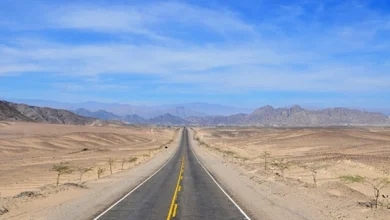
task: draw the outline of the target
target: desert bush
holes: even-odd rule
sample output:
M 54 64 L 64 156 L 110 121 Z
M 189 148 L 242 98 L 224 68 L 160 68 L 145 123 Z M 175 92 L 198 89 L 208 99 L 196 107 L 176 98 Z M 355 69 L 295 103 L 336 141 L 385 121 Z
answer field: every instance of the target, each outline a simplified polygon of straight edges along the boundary
M 61 163 L 57 165 L 52 165 L 54 166 L 50 169 L 53 171 L 57 172 L 56 185 L 58 186 L 59 184 L 60 176 L 63 174 L 71 173 L 72 172 L 71 168 L 63 163 Z
M 84 189 L 89 188 L 83 183 L 64 183 L 63 185 L 74 188 L 80 188 Z
M 275 167 L 280 170 L 280 171 L 283 181 L 285 181 L 285 171 L 287 168 L 288 170 L 291 165 L 292 164 L 288 161 L 284 159 L 280 160 L 273 160 L 273 161 L 271 165 Z
M 105 171 L 105 169 L 100 167 L 97 169 L 97 174 L 99 180 L 101 176 Z
M 381 193 L 380 195 L 380 190 L 390 185 L 390 180 L 387 178 L 376 178 L 372 179 L 364 177 L 358 175 L 352 176 L 354 175 L 346 175 L 344 176 L 340 176 L 339 178 L 343 181 L 349 183 L 360 183 L 368 185 L 372 187 L 373 189 L 374 195 L 374 204 L 373 204 L 375 208 L 378 208 L 379 200 Z M 386 198 L 386 196 L 382 195 L 382 197 Z
M 134 167 L 135 165 L 135 164 L 138 159 L 137 157 L 131 157 L 128 159 L 128 163 L 133 163 Z
M 124 170 L 124 165 L 127 161 L 127 160 L 123 158 L 121 162 L 121 170 Z
M 312 175 L 313 181 L 313 186 L 316 187 L 317 185 L 317 174 L 318 170 L 323 169 L 329 166 L 330 165 L 327 165 L 314 163 L 312 164 L 304 164 L 303 167 L 304 168 L 310 171 Z
M 249 161 L 249 158 L 245 157 L 241 157 L 242 163 L 243 164 L 245 164 L 248 159 Z
M 228 150 L 229 151 L 225 151 L 225 154 L 227 158 L 231 157 L 233 160 L 235 152 Z
M 22 192 L 18 194 L 15 196 L 12 197 L 14 198 L 20 198 L 27 197 L 31 198 L 36 197 L 42 195 L 37 191 L 26 191 Z
M 267 151 L 265 151 L 260 155 L 261 157 L 264 161 L 264 169 L 266 172 L 267 168 L 268 162 L 271 157 L 271 154 Z
M 93 170 L 93 168 L 91 167 L 78 167 L 77 170 L 79 173 L 79 182 L 83 181 L 82 180 L 82 178 L 84 174 L 89 172 Z
M 109 166 L 110 170 L 110 174 L 112 175 L 112 168 L 115 162 L 116 161 L 112 158 L 109 158 L 108 161 Z

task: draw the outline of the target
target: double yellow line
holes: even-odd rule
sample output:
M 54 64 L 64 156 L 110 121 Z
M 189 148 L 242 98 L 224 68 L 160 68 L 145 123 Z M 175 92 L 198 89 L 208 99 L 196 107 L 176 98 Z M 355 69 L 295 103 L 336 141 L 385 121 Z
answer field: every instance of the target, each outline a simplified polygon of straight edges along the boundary
M 177 208 L 178 208 L 178 204 L 176 202 L 178 192 L 182 189 L 181 188 L 180 183 L 183 178 L 184 166 L 184 156 L 182 156 L 182 159 L 181 166 L 180 170 L 176 187 L 171 203 L 167 218 L 167 220 L 170 220 L 171 218 L 176 216 Z

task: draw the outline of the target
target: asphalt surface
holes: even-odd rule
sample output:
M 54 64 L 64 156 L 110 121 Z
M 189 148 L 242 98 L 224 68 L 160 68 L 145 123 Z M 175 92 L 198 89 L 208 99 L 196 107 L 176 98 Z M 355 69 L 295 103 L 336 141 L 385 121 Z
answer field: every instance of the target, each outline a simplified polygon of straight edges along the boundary
M 128 196 L 108 211 L 98 218 L 98 220 L 153 220 L 170 219 L 174 220 L 181 219 L 189 220 L 198 219 L 235 220 L 246 219 L 245 217 L 235 205 L 221 190 L 206 172 L 195 157 L 189 146 L 188 133 L 187 129 L 183 129 L 181 141 L 179 148 L 171 160 L 158 172 Z

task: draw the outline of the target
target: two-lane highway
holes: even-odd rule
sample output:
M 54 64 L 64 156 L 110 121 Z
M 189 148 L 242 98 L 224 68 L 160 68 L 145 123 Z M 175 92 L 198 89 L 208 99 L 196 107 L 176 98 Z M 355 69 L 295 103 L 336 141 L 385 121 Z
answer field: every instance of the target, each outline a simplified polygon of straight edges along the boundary
M 181 142 L 179 148 L 170 161 L 154 174 L 105 211 L 93 219 L 96 220 L 127 220 L 131 219 L 150 220 L 158 220 L 165 219 L 170 220 L 183 219 L 187 220 L 198 219 L 215 219 L 219 220 L 240 219 L 250 219 L 242 210 L 224 191 L 200 163 L 195 156 L 189 146 L 188 131 L 184 128 L 182 134 Z

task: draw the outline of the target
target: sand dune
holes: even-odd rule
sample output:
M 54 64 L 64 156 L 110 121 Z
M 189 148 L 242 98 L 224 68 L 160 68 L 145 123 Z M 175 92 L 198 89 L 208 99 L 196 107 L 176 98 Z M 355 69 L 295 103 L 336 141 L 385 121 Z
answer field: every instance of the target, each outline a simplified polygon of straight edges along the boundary
M 55 183 L 56 173 L 50 170 L 54 164 L 67 163 L 71 168 L 82 167 L 107 167 L 108 158 L 115 158 L 115 162 L 113 172 L 117 172 L 121 170 L 121 161 L 132 156 L 138 157 L 138 163 L 150 158 L 157 153 L 157 149 L 172 139 L 175 133 L 175 129 L 128 126 L 124 127 L 102 127 L 46 124 L 11 122 L 0 122 L 0 192 L 2 197 L 14 196 L 23 191 L 34 190 L 44 185 Z M 66 174 L 61 177 L 61 182 L 77 182 L 79 177 L 79 173 L 75 172 L 70 174 Z M 82 180 L 90 180 L 98 178 L 95 170 L 84 175 Z M 133 164 L 124 163 L 124 168 L 127 168 Z M 106 171 L 104 175 L 110 173 Z

